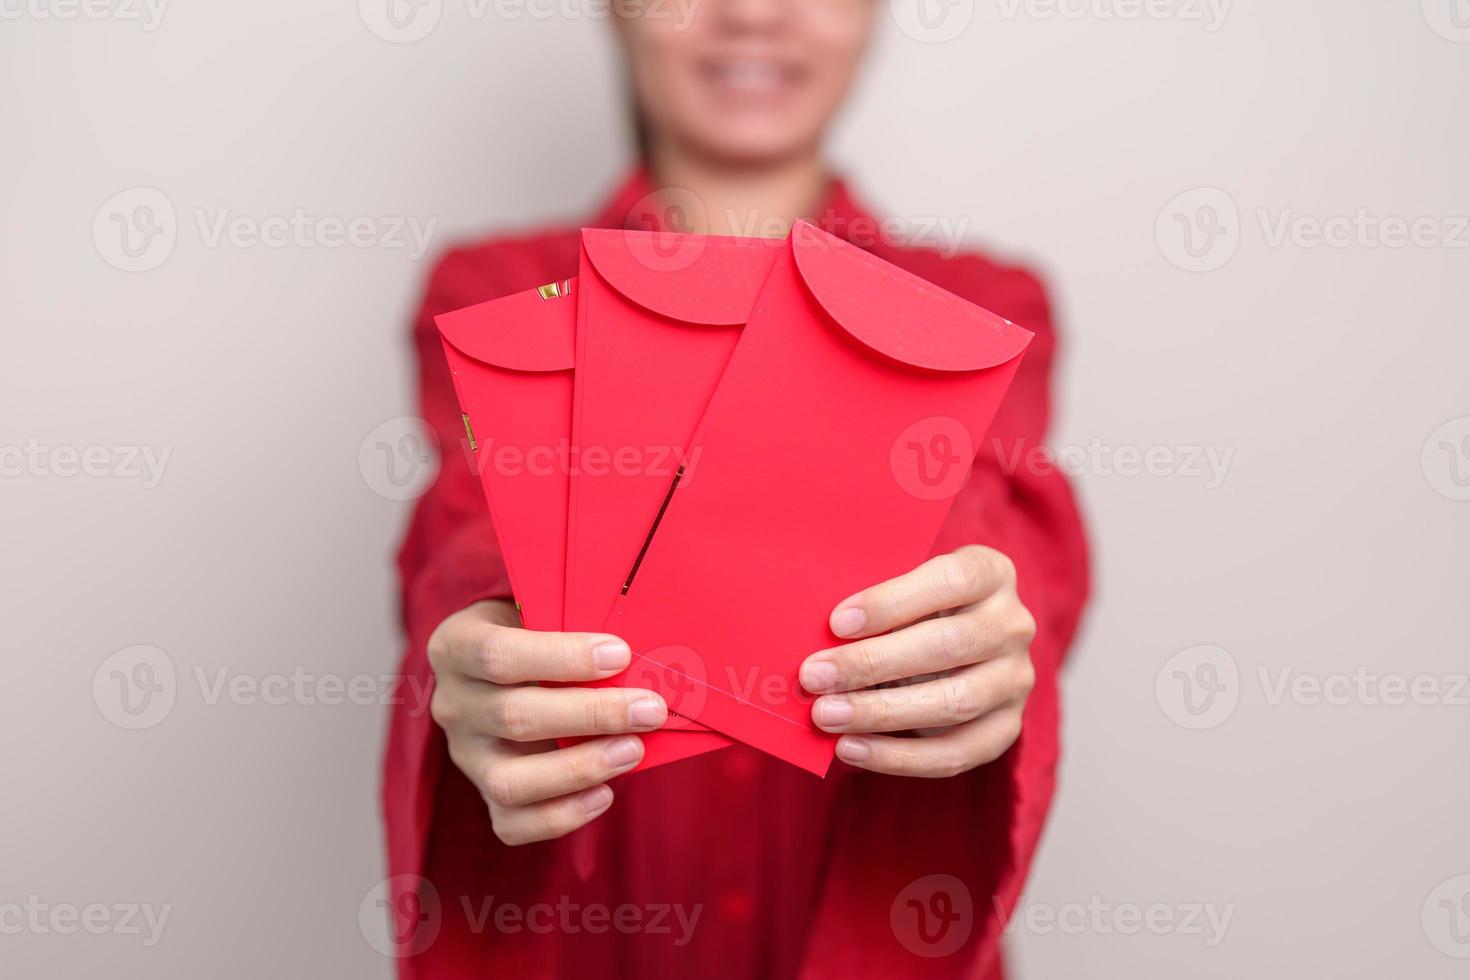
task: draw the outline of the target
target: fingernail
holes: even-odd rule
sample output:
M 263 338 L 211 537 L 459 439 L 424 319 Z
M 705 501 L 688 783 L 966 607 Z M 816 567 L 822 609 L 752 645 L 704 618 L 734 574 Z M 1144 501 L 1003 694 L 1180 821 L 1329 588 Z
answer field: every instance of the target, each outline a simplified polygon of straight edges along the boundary
M 629 715 L 632 726 L 642 728 L 652 728 L 657 727 L 663 723 L 666 717 L 666 710 L 662 701 L 655 698 L 646 697 L 633 701 L 629 706 Z
M 830 616 L 830 627 L 833 633 L 840 637 L 847 637 L 855 635 L 862 630 L 866 622 L 865 612 L 861 608 L 849 606 L 837 610 Z
M 838 671 L 836 666 L 833 662 L 826 660 L 807 661 L 801 668 L 800 676 L 803 685 L 809 692 L 818 693 L 828 690 L 836 685 L 838 678 Z
M 601 785 L 585 791 L 577 798 L 577 803 L 588 815 L 595 816 L 605 810 L 612 802 L 613 794 L 610 788 L 605 785 Z
M 639 740 L 628 737 L 623 737 L 611 742 L 604 750 L 603 754 L 605 763 L 611 768 L 620 769 L 636 762 L 642 755 L 642 746 Z
M 845 761 L 857 763 L 866 761 L 871 756 L 871 746 L 864 740 L 846 736 L 838 740 L 836 752 L 839 757 Z
M 826 727 L 841 727 L 851 722 L 855 713 L 854 707 L 849 699 L 842 697 L 824 697 L 816 702 L 814 708 L 814 719 L 819 726 Z
M 621 670 L 629 665 L 631 657 L 630 647 L 623 641 L 618 639 L 610 639 L 598 643 L 593 649 L 593 655 L 595 666 L 601 671 Z

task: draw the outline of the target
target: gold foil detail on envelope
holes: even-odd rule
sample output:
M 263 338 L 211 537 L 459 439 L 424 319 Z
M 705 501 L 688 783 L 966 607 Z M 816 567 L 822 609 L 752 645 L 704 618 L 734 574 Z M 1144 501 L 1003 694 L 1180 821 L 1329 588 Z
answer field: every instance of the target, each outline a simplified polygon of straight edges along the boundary
M 468 439 L 470 448 L 472 452 L 476 452 L 478 448 L 475 437 L 472 430 L 470 420 L 467 413 L 462 413 L 462 419 L 465 431 Z
M 537 287 L 537 291 L 541 299 L 548 300 L 570 295 L 571 289 L 569 280 L 562 280 Z

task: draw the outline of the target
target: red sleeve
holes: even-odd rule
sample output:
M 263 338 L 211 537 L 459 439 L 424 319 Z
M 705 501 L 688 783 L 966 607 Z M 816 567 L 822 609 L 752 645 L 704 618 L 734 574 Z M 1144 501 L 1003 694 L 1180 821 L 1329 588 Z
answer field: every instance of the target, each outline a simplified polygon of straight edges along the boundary
M 1088 590 L 1088 558 L 1082 523 L 1066 479 L 1041 456 L 1048 427 L 1056 339 L 1044 290 L 1034 276 L 1015 270 L 1000 270 L 978 259 L 959 259 L 962 269 L 928 277 L 1035 332 L 1035 337 L 935 549 L 938 554 L 971 542 L 992 546 L 1011 557 L 1017 568 L 1020 595 L 1036 618 L 1039 630 L 1031 651 L 1038 681 L 1026 707 L 1021 738 L 1001 759 L 954 780 L 923 780 L 848 771 L 839 810 L 829 875 L 803 971 L 804 979 L 876 974 L 999 977 L 1000 931 L 1024 884 L 1053 795 L 1058 754 L 1058 672 L 1078 624 Z M 950 951 L 948 931 L 925 932 L 941 920 L 918 921 L 919 909 L 964 910 L 963 943 Z
M 441 260 L 433 271 L 413 328 L 421 416 L 437 437 L 440 448 L 440 473 L 430 490 L 418 500 L 398 556 L 401 590 L 401 615 L 408 642 L 401 666 L 401 690 L 413 692 L 413 697 L 400 697 L 393 708 L 385 759 L 383 801 L 391 874 L 420 874 L 438 771 L 446 755 L 443 734 L 428 713 L 433 681 L 426 654 L 427 638 L 444 618 L 478 600 L 510 596 L 510 586 L 483 497 L 469 460 L 461 417 L 433 316 L 505 293 L 493 272 L 497 265 L 469 251 L 453 251 Z
M 1078 625 L 1089 587 L 1089 561 L 1083 524 L 1068 481 L 1052 464 L 1047 442 L 1052 412 L 1051 397 L 1057 346 L 1050 305 L 1041 282 L 1028 273 L 1015 271 L 1006 277 L 1004 288 L 985 298 L 988 306 L 1036 334 L 980 453 L 973 480 L 955 509 L 975 511 L 977 540 L 1007 553 L 1017 564 L 1020 595 L 1038 620 L 1038 636 L 1032 652 L 1047 659 L 1037 666 L 1053 676 L 1065 657 Z
M 997 794 L 1005 799 L 1004 847 L 969 864 L 971 873 L 960 877 L 968 882 L 975 908 L 975 976 L 988 976 L 999 970 L 1000 932 L 1014 909 L 1025 884 L 1053 798 L 1059 754 L 1060 705 L 1059 674 L 1078 627 L 1089 589 L 1089 558 L 1083 523 L 1066 476 L 1054 467 L 1046 444 L 1051 416 L 1051 397 L 1057 342 L 1049 304 L 1042 285 L 1029 274 L 1015 274 L 999 311 L 1037 334 L 980 456 L 964 507 L 976 508 L 975 540 L 1008 554 L 1016 564 L 1019 595 L 1038 621 L 1031 653 L 1037 680 L 1024 714 L 1022 734 L 1015 746 L 984 775 L 1004 781 Z M 951 844 L 961 846 L 965 838 L 956 834 Z

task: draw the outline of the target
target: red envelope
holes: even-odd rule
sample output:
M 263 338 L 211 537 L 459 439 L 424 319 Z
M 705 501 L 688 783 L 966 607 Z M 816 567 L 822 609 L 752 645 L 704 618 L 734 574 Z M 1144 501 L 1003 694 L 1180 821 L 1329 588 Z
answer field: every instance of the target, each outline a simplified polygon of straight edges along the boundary
M 507 296 L 436 317 L 471 448 L 517 603 L 527 629 L 561 631 L 566 560 L 566 528 L 570 483 L 574 348 L 576 325 L 575 279 Z M 644 736 L 645 754 L 639 770 L 693 755 L 725 741 L 709 733 L 687 740 L 657 732 Z
M 764 287 L 690 446 L 691 467 L 676 482 L 631 584 L 605 625 L 652 665 L 648 678 L 678 677 L 681 711 L 717 730 L 820 775 L 830 766 L 836 739 L 816 729 L 796 675 L 804 658 L 838 642 L 828 628 L 829 612 L 846 596 L 915 567 L 926 557 L 1031 338 L 1031 333 L 803 222 L 797 225 Z
M 732 353 L 757 295 L 784 244 L 778 240 L 699 236 L 670 233 L 588 229 L 582 232 L 574 433 L 579 462 L 573 476 L 565 611 L 569 628 L 600 629 L 628 577 L 680 466 L 697 471 L 698 460 L 685 458 L 685 449 Z M 678 675 L 668 675 L 659 686 L 673 712 L 679 712 Z M 630 670 L 613 681 L 624 686 L 651 686 L 641 670 Z M 703 728 L 673 714 L 666 729 Z
M 565 459 L 570 441 L 576 311 L 572 281 L 528 290 L 435 317 L 460 405 L 474 465 L 480 478 L 515 597 L 525 626 L 534 630 L 561 631 L 569 475 Z

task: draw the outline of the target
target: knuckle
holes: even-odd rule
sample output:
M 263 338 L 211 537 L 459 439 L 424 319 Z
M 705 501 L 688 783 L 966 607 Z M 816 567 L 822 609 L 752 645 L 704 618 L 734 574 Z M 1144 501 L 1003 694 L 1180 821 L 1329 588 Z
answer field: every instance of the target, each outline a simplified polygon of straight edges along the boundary
M 951 778 L 969 770 L 973 764 L 964 752 L 956 748 L 947 747 L 936 754 L 929 767 L 929 774 L 935 778 Z
M 940 669 L 957 667 L 969 662 L 972 653 L 980 644 L 980 629 L 966 617 L 949 616 L 934 620 L 930 633 L 930 658 Z
M 607 767 L 601 761 L 600 753 L 594 756 L 583 752 L 571 752 L 565 766 L 566 786 L 582 787 L 607 778 L 605 771 Z
M 491 721 L 495 734 L 513 741 L 529 741 L 533 732 L 535 720 L 527 702 L 521 697 L 506 696 L 497 701 L 491 711 Z
M 1037 680 L 1035 666 L 1028 656 L 1027 658 L 1023 658 L 1018 668 L 1017 686 L 1023 696 L 1029 695 L 1034 689 Z
M 977 715 L 986 709 L 994 707 L 1005 701 L 1004 692 L 987 671 L 968 678 L 970 684 L 981 710 L 977 711 Z
M 903 744 L 890 747 L 888 752 L 887 769 L 895 775 L 908 775 L 916 773 L 919 767 L 919 761 L 918 754 L 913 747 Z
M 621 731 L 627 727 L 628 711 L 626 697 L 619 692 L 611 689 L 604 692 L 600 692 L 588 699 L 584 706 L 585 718 L 585 726 L 589 733 L 608 734 Z
M 515 847 L 531 842 L 529 838 L 524 837 L 520 831 L 502 821 L 492 821 L 492 828 L 497 838 L 506 846 Z
M 478 787 L 478 782 L 475 777 L 475 759 L 469 751 L 464 739 L 450 736 L 447 740 L 447 753 L 454 766 Z
M 895 586 L 886 583 L 868 591 L 861 602 L 869 614 L 867 627 L 870 631 L 873 627 L 896 623 L 901 615 L 901 599 Z
M 977 562 L 989 567 L 1003 583 L 1013 583 L 1016 579 L 1016 569 L 1013 561 L 1007 554 L 990 547 L 974 545 L 974 554 Z
M 548 808 L 545 812 L 541 822 L 545 838 L 559 838 L 575 830 L 585 822 L 582 813 L 575 809 L 575 804 L 569 801 L 560 805 Z
M 426 651 L 427 659 L 431 669 L 436 675 L 444 672 L 449 643 L 445 637 L 445 626 L 441 623 L 431 634 L 427 642 Z
M 974 560 L 961 553 L 938 556 L 934 561 L 934 572 L 936 583 L 945 599 L 953 605 L 958 605 L 967 600 L 977 591 L 978 577 Z
M 488 769 L 482 776 L 482 790 L 490 802 L 501 807 L 509 808 L 521 805 L 525 800 L 525 791 L 523 782 L 514 775 L 511 769 L 502 766 Z
M 985 546 L 973 543 L 960 546 L 952 554 L 978 566 L 983 566 L 989 561 L 989 557 L 993 550 Z
M 944 684 L 943 715 L 945 722 L 952 725 L 968 721 L 978 716 L 984 710 L 984 699 L 977 685 L 965 678 L 956 678 Z
M 847 661 L 847 669 L 843 670 L 844 662 L 842 657 L 836 661 L 839 667 L 839 677 L 851 684 L 869 685 L 876 682 L 883 676 L 884 658 L 877 644 L 868 643 L 856 646 Z
M 1004 754 L 1020 737 L 1022 726 L 1021 713 L 1017 711 L 1008 714 L 998 727 L 993 740 L 987 741 L 979 752 L 975 765 L 987 764 L 994 761 Z
M 874 694 L 871 698 L 854 699 L 856 710 L 854 721 L 866 729 L 877 731 L 894 731 L 897 713 L 894 700 L 902 696 L 897 689 Z
M 509 670 L 507 636 L 509 627 L 493 626 L 486 630 L 480 642 L 477 655 L 478 663 L 484 677 L 493 683 L 500 684 L 510 683 L 512 679 Z
M 460 698 L 451 693 L 442 685 L 436 685 L 430 701 L 430 715 L 436 724 L 447 732 L 463 727 L 465 717 Z
M 557 634 L 550 637 L 539 657 L 540 674 L 544 675 L 543 679 L 551 679 L 571 676 L 572 672 L 570 668 L 575 664 L 576 644 L 573 637 L 565 634 Z
M 1035 638 L 1037 631 L 1037 621 L 1029 609 L 1022 605 L 1017 613 L 1011 632 L 1016 638 L 1029 645 Z
M 1002 642 L 1002 636 L 1000 628 L 997 622 L 992 616 L 979 614 L 969 617 L 969 624 L 974 636 L 974 648 L 978 655 L 992 651 L 999 647 Z

